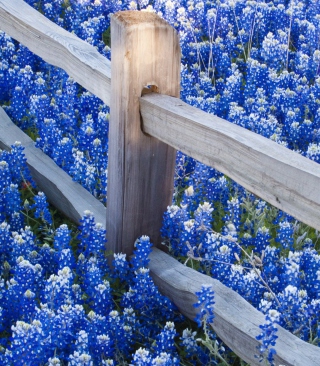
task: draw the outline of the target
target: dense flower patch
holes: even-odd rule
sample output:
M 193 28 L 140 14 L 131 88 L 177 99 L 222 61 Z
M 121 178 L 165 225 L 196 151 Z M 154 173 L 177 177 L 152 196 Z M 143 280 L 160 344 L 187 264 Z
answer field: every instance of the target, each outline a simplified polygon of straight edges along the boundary
M 54 229 L 54 220 L 43 193 L 35 191 L 25 161 L 21 145 L 16 143 L 10 152 L 0 151 L 0 213 L 2 221 L 0 225 L 0 365 L 60 366 L 124 365 L 179 365 L 187 355 L 186 365 L 203 364 L 215 364 L 217 356 L 202 345 L 201 338 L 195 339 L 197 333 L 188 324 L 170 301 L 159 293 L 150 276 L 147 268 L 152 244 L 147 236 L 142 236 L 136 243 L 134 255 L 129 264 L 123 254 L 114 254 L 113 264 L 114 270 L 110 270 L 107 262 L 105 232 L 101 224 L 95 222 L 92 212 L 85 212 L 78 230 L 70 230 L 65 223 Z M 203 293 L 197 305 L 201 308 L 207 303 L 206 297 Z M 207 322 L 205 309 L 198 316 L 198 322 Z M 231 360 L 236 357 L 229 352 L 224 357 Z M 25 226 L 28 221 L 32 226 Z M 208 295 L 213 296 L 212 290 Z
M 190 104 L 271 139 L 315 161 L 320 163 L 320 87 L 319 64 L 320 4 L 315 0 L 287 0 L 261 1 L 227 0 L 222 1 L 180 0 L 130 1 L 57 0 L 53 1 L 27 1 L 56 23 L 89 42 L 107 57 L 111 58 L 111 50 L 102 40 L 108 41 L 109 14 L 119 10 L 132 9 L 156 11 L 178 30 L 182 48 L 181 98 Z M 235 290 L 268 316 L 263 332 L 274 325 L 270 311 L 277 311 L 277 321 L 303 339 L 318 344 L 320 335 L 320 312 L 319 287 L 320 275 L 318 233 L 266 204 L 220 173 L 178 153 L 177 164 L 176 191 L 173 204 L 164 215 L 163 237 L 172 254 L 203 272 L 212 275 Z M 48 65 L 3 33 L 0 33 L 0 99 L 15 122 L 37 139 L 37 144 L 74 178 L 99 198 L 105 202 L 107 181 L 108 109 L 97 98 L 81 88 L 62 71 Z M 11 226 L 19 225 L 17 211 L 10 211 L 4 217 Z M 147 360 L 151 355 L 141 351 L 138 357 Z

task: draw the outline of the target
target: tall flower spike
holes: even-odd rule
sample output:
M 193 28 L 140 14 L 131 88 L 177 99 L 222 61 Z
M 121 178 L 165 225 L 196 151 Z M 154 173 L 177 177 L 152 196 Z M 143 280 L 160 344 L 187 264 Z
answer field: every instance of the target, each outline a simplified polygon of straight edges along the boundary
M 49 224 L 52 224 L 52 219 L 51 214 L 48 208 L 48 205 L 45 194 L 42 192 L 38 192 L 38 195 L 34 197 L 35 203 L 31 206 L 32 210 L 34 208 L 36 209 L 35 214 L 35 218 L 40 218 Z
M 132 260 L 131 261 L 132 266 L 134 271 L 136 271 L 140 268 L 145 268 L 147 267 L 149 262 L 149 258 L 148 257 L 151 251 L 152 244 L 149 237 L 144 235 L 145 236 L 141 236 L 136 242 L 135 245 L 136 249 L 134 252 L 134 256 Z
M 214 318 L 213 306 L 215 302 L 214 301 L 214 292 L 211 285 L 202 285 L 202 287 L 201 291 L 195 293 L 195 294 L 198 298 L 198 302 L 193 307 L 200 308 L 200 312 L 197 314 L 196 319 L 195 319 L 199 326 L 201 326 L 203 322 L 209 324 L 213 322 Z
M 278 336 L 276 334 L 277 330 L 276 323 L 278 323 L 280 318 L 280 313 L 272 308 L 268 313 L 265 318 L 265 323 L 259 326 L 262 332 L 255 338 L 260 341 L 261 341 L 261 345 L 259 349 L 260 353 L 259 358 L 261 361 L 266 360 L 269 362 L 270 366 L 274 366 L 274 355 L 276 354 L 276 350 L 270 346 L 275 346 Z

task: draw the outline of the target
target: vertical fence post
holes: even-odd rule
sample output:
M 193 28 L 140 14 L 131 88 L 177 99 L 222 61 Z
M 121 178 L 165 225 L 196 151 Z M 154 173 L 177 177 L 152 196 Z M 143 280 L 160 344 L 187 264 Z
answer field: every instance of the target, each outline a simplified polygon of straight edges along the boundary
M 160 229 L 163 215 L 167 205 L 171 203 L 173 191 L 173 181 L 175 161 L 175 150 L 171 147 L 150 136 L 144 134 L 141 130 L 141 118 L 139 110 L 139 99 L 145 86 L 150 85 L 159 93 L 178 97 L 180 88 L 180 47 L 177 33 L 169 24 L 155 14 L 149 12 L 125 11 L 114 14 L 111 19 L 111 39 L 112 51 L 111 74 L 111 91 L 108 170 L 107 227 L 108 248 L 115 252 L 132 253 L 134 242 L 140 235 L 148 235 L 156 245 L 160 243 Z

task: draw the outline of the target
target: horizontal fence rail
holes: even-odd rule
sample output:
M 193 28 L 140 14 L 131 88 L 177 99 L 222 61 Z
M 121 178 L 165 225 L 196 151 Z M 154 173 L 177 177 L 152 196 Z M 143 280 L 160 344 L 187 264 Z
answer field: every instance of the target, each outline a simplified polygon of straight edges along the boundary
M 269 140 L 219 118 L 201 111 L 184 103 L 180 99 L 152 93 L 141 97 L 140 87 L 150 84 L 162 94 L 177 95 L 178 75 L 173 76 L 174 86 L 157 79 L 162 73 L 145 71 L 141 65 L 134 83 L 134 99 L 129 92 L 130 84 L 126 92 L 126 119 L 130 114 L 130 107 L 134 104 L 136 125 L 133 129 L 135 138 L 124 144 L 122 135 L 116 134 L 116 140 L 110 142 L 131 148 L 118 156 L 135 160 L 133 153 L 138 150 L 141 155 L 147 151 L 142 148 L 136 149 L 135 143 L 154 138 L 160 142 L 149 144 L 155 147 L 155 154 L 148 152 L 152 159 L 158 158 L 158 143 L 163 142 L 223 172 L 252 192 L 311 226 L 320 229 L 319 211 L 320 201 L 318 190 L 320 179 L 320 167 L 313 162 Z M 65 70 L 81 85 L 110 105 L 111 97 L 114 91 L 121 92 L 122 70 L 112 67 L 117 80 L 111 77 L 111 63 L 98 53 L 93 47 L 49 21 L 21 0 L 0 0 L 0 28 L 48 62 Z M 200 291 L 202 284 L 211 284 L 215 293 L 215 320 L 212 325 L 220 338 L 241 357 L 252 365 L 261 365 L 254 356 L 258 352 L 257 347 L 259 343 L 255 338 L 260 332 L 259 325 L 264 322 L 264 316 L 233 291 L 227 288 L 218 281 L 184 266 L 158 249 L 154 249 L 150 256 L 149 268 L 155 282 L 164 295 L 168 296 L 188 318 L 194 319 L 197 310 L 192 306 L 196 301 L 195 292 Z M 77 184 L 48 157 L 34 146 L 33 142 L 12 123 L 4 111 L 0 108 L 0 148 L 8 148 L 18 139 L 26 148 L 25 153 L 33 176 L 39 186 L 56 206 L 78 223 L 82 209 L 90 209 L 95 215 L 97 221 L 105 222 L 106 212 L 104 206 L 92 196 L 77 206 L 80 199 L 90 194 Z M 124 59 L 131 76 L 138 70 L 132 66 L 132 57 L 137 55 L 137 44 L 145 54 L 141 61 L 160 70 L 167 61 L 160 58 L 152 58 L 150 48 L 143 49 L 144 40 L 149 38 L 154 50 L 162 50 L 156 43 L 160 34 L 167 34 L 170 45 L 168 52 L 179 52 L 176 36 L 162 20 L 156 20 L 153 15 L 134 15 L 119 13 L 112 20 L 117 32 L 114 39 L 122 40 L 121 44 L 114 43 L 118 62 Z M 276 363 L 288 366 L 319 365 L 320 349 L 300 340 L 279 326 Z M 146 179 L 141 179 L 142 185 L 141 198 L 151 190 Z M 110 110 L 118 108 L 118 118 L 121 122 L 121 100 L 113 97 L 116 102 Z M 176 71 L 180 55 L 176 55 L 170 71 Z M 128 173 L 123 182 L 130 186 L 132 182 L 128 163 Z M 150 173 L 154 182 L 158 175 L 165 174 L 159 169 Z M 135 167 L 144 171 L 145 156 L 139 162 Z M 166 156 L 172 157 L 172 149 L 168 155 L 162 147 L 161 159 Z M 136 190 L 130 190 L 123 197 L 124 202 Z M 139 106 L 142 118 L 142 127 L 136 112 Z M 129 118 L 127 123 L 120 126 L 124 134 L 129 124 Z M 134 36 L 135 24 L 143 23 Z M 108 190 L 108 196 L 117 192 L 113 191 Z M 148 231 L 138 233 L 148 235 Z M 66 203 L 57 205 L 60 200 Z M 141 80 L 148 83 L 140 85 Z M 157 27 L 148 34 L 153 26 Z M 111 169 L 123 169 L 115 166 Z M 131 47 L 130 52 L 125 47 Z M 116 144 L 112 149 L 117 150 Z M 154 202 L 147 203 L 152 206 Z M 133 242 L 128 245 L 133 247 Z
M 261 365 L 254 356 L 258 352 L 257 348 L 259 344 L 255 337 L 260 333 L 259 325 L 264 322 L 264 315 L 253 307 L 239 295 L 218 281 L 183 265 L 159 249 L 154 248 L 149 257 L 149 267 L 151 276 L 161 292 L 175 303 L 180 311 L 192 321 L 195 317 L 198 310 L 192 305 L 198 301 L 194 292 L 199 292 L 204 284 L 211 285 L 215 294 L 215 303 L 214 307 L 215 319 L 212 327 L 223 341 L 239 356 L 252 365 Z M 18 140 L 25 146 L 25 152 L 32 175 L 36 183 L 48 197 L 51 202 L 75 222 L 78 224 L 83 211 L 88 209 L 93 212 L 96 221 L 105 225 L 106 213 L 105 207 L 79 184 L 72 181 L 70 177 L 39 149 L 35 148 L 32 140 L 11 121 L 2 108 L 0 108 L 0 148 L 9 150 L 11 145 Z M 276 360 L 276 365 L 297 366 L 305 365 L 312 366 L 317 366 L 320 358 L 320 349 L 301 340 L 282 328 L 278 326 L 278 339 L 275 347 L 277 351 Z
M 73 181 L 71 177 L 64 171 L 49 157 L 39 149 L 34 146 L 33 140 L 17 127 L 10 119 L 1 106 L 0 109 L 0 149 L 6 150 L 10 150 L 12 145 L 18 140 L 25 148 L 24 152 L 30 172 L 39 189 L 45 193 L 50 202 L 74 222 L 79 223 L 82 216 L 85 210 L 89 210 L 95 213 L 95 217 L 96 221 L 102 223 L 105 228 L 106 214 L 106 207 L 100 202 L 89 192 L 79 184 Z
M 195 293 L 200 291 L 203 284 L 211 285 L 215 293 L 214 301 L 215 301 L 214 309 L 215 317 L 212 327 L 223 341 L 240 357 L 251 365 L 262 365 L 255 356 L 259 353 L 257 348 L 260 344 L 255 338 L 260 332 L 259 326 L 265 322 L 265 316 L 252 306 L 238 294 L 218 281 L 181 264 L 170 256 L 158 249 L 154 249 L 150 255 L 150 262 L 149 266 L 151 274 L 155 283 L 163 294 L 171 299 L 177 306 L 182 313 L 190 319 L 194 319 L 197 312 L 193 305 L 197 300 Z M 277 333 L 278 337 L 275 348 L 277 352 L 275 359 L 276 365 L 294 366 L 319 366 L 320 354 L 320 349 L 299 339 L 288 331 L 279 326 Z
M 253 193 L 305 223 L 320 230 L 320 169 L 319 165 L 300 155 L 283 147 L 272 141 L 186 104 L 180 100 L 161 95 L 147 94 L 140 99 L 144 131 L 203 163 L 213 167 L 222 172 Z M 21 0 L 0 0 L 0 28 L 49 63 L 62 68 L 81 85 L 96 95 L 108 105 L 110 105 L 111 84 L 111 62 L 105 58 L 92 46 L 58 26 L 33 9 Z
M 142 117 L 142 127 L 143 131 L 207 165 L 219 170 L 253 193 L 305 223 L 320 230 L 320 165 L 309 159 L 278 144 L 273 141 L 220 118 L 202 111 L 185 103 L 179 99 L 168 96 L 151 93 L 140 98 L 140 109 Z
M 49 20 L 22 0 L 0 0 L 0 29 L 6 32 L 13 38 L 20 42 L 47 62 L 63 69 L 78 83 L 101 99 L 105 104 L 110 105 L 111 78 L 111 65 L 110 61 L 101 55 L 95 48 L 79 38 L 55 24 Z

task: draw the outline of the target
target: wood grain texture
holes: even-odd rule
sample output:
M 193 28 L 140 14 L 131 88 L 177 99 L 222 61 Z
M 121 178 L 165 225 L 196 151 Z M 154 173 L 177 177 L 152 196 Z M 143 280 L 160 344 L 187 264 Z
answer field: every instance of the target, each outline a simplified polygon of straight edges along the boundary
M 10 150 L 10 146 L 19 141 L 25 148 L 24 152 L 27 159 L 27 164 L 30 170 L 32 176 L 40 190 L 44 192 L 50 202 L 74 222 L 79 223 L 84 211 L 88 210 L 94 213 L 96 222 L 100 222 L 105 228 L 106 207 L 79 184 L 73 181 L 71 177 L 65 172 L 50 158 L 39 149 L 34 146 L 34 142 L 12 122 L 3 109 L 0 106 L 0 148 Z
M 140 108 L 143 120 L 142 125 L 143 131 L 150 135 L 155 137 L 203 163 L 221 171 L 253 193 L 301 221 L 315 228 L 320 230 L 320 165 L 266 138 L 188 105 L 179 99 L 152 93 L 140 98 Z
M 22 0 L 0 0 L 0 29 L 4 31 L 12 37 L 24 45 L 47 62 L 63 69 L 77 82 L 85 88 L 97 96 L 106 104 L 110 106 L 111 70 L 111 62 L 104 57 L 93 47 L 76 36 L 63 29 L 49 20 Z
M 113 251 L 131 254 L 135 240 L 142 235 L 149 235 L 154 243 L 160 243 L 160 231 L 163 214 L 167 206 L 172 201 L 175 160 L 175 150 L 169 146 L 156 139 L 142 133 L 139 109 L 139 98 L 145 86 L 152 85 L 160 93 L 178 96 L 180 84 L 180 48 L 177 33 L 170 25 L 153 13 L 145 12 L 126 11 L 117 13 L 111 17 L 112 69 L 112 85 L 109 138 L 108 175 L 107 239 Z
M 216 280 L 210 277 L 195 271 L 183 265 L 176 260 L 160 250 L 155 248 L 150 255 L 149 267 L 151 276 L 161 292 L 172 300 L 183 314 L 193 321 L 196 316 L 197 309 L 192 305 L 198 301 L 194 293 L 200 291 L 202 285 L 206 284 L 211 285 L 215 293 L 215 302 L 214 309 L 215 317 L 212 327 L 223 341 L 240 357 L 251 365 L 261 365 L 254 356 L 258 353 L 257 348 L 259 344 L 255 337 L 260 334 L 260 330 L 259 325 L 264 324 L 264 315 L 253 307 L 239 295 Z M 301 340 L 281 327 L 278 327 L 278 339 L 275 348 L 277 352 L 275 359 L 276 365 L 297 366 L 319 366 L 320 354 L 320 348 L 312 345 Z

